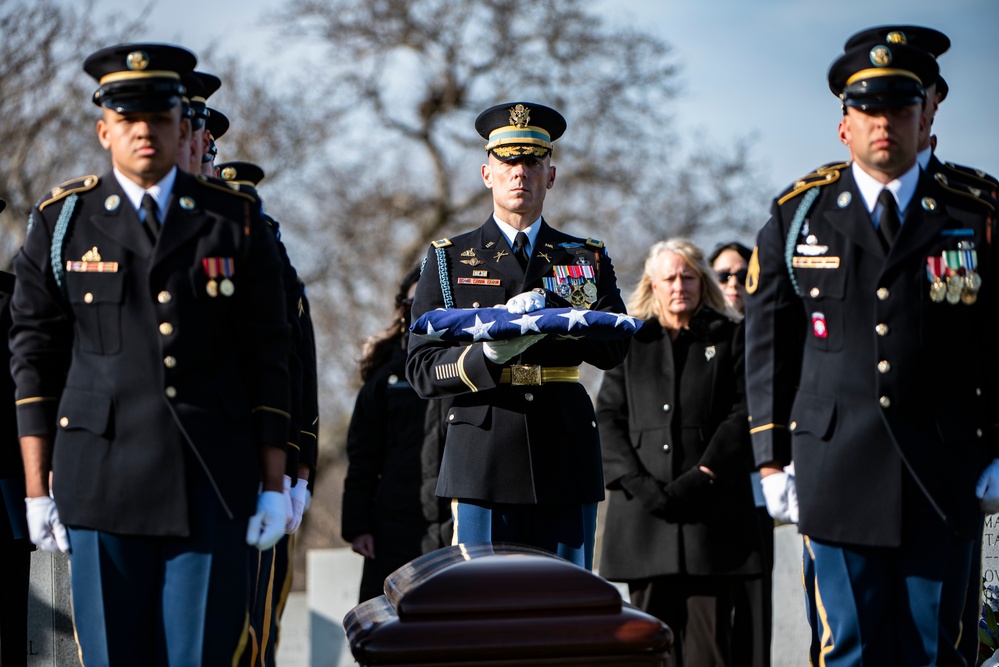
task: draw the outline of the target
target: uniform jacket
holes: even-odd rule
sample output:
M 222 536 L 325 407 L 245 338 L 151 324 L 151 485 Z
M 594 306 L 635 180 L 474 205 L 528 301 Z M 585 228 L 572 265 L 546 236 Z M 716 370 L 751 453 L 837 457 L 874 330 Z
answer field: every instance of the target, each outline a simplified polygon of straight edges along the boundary
M 24 247 L 14 262 L 18 278 L 13 305 L 12 369 L 17 387 L 19 433 L 53 437 L 53 490 L 62 521 L 68 525 L 134 535 L 187 535 L 186 479 L 194 466 L 206 471 L 226 512 L 242 519 L 254 511 L 260 475 L 260 446 L 285 447 L 288 430 L 289 385 L 286 355 L 290 344 L 278 254 L 273 237 L 258 216 L 255 199 L 204 179 L 178 172 L 156 246 L 147 238 L 135 212 L 111 172 L 64 184 L 33 210 Z M 209 296 L 209 264 L 220 258 L 232 260 L 233 295 Z
M 14 399 L 15 392 L 12 378 L 9 371 L 9 351 L 8 340 L 11 323 L 10 302 L 14 290 L 15 274 L 0 271 L 0 353 L 0 419 L 0 550 L 11 540 L 28 538 L 24 500 L 25 493 L 24 473 L 18 440 Z
M 406 373 L 417 392 L 427 398 L 453 397 L 453 402 L 447 414 L 448 428 L 437 496 L 520 504 L 597 502 L 604 497 L 598 436 L 592 402 L 580 383 L 553 383 L 537 386 L 498 385 L 501 368 L 487 361 L 480 343 L 450 343 L 411 336 Z M 553 267 L 587 262 L 596 269 L 598 295 L 591 309 L 625 313 L 612 265 L 601 244 L 559 233 L 543 221 L 525 275 L 492 217 L 481 227 L 430 248 L 418 286 L 413 307 L 414 321 L 425 312 L 445 306 L 445 289 L 451 294 L 455 308 L 493 307 L 524 291 L 543 286 L 542 277 L 553 275 Z M 627 351 L 628 341 L 543 340 L 510 362 L 565 368 L 586 362 L 603 370 L 619 365 Z M 460 279 L 473 277 L 473 271 L 488 273 L 486 280 L 499 280 L 494 286 L 459 283 Z M 565 301 L 549 293 L 547 306 L 568 306 Z M 482 263 L 469 264 L 474 257 Z
M 674 342 L 657 320 L 647 321 L 634 338 L 624 364 L 605 373 L 598 397 L 597 412 L 609 498 L 599 573 L 608 579 L 625 580 L 676 574 L 709 575 L 734 574 L 759 574 L 761 545 L 749 481 L 752 462 L 744 388 L 743 326 L 708 308 L 700 308 Z M 694 497 L 677 499 L 690 505 L 683 520 L 675 522 L 654 516 L 620 485 L 621 478 L 634 473 L 649 474 L 665 485 L 703 464 L 717 474 L 716 481 L 697 490 Z
M 898 546 L 902 539 L 903 477 L 910 475 L 941 516 L 958 532 L 969 536 L 977 529 L 979 512 L 973 488 L 983 467 L 996 453 L 996 356 L 993 352 L 996 284 L 991 245 L 992 205 L 972 192 L 924 171 L 891 250 L 885 252 L 847 164 L 802 180 L 797 188 L 774 202 L 770 220 L 760 232 L 747 283 L 747 386 L 756 463 L 795 460 L 801 533 L 829 541 L 878 546 Z M 927 260 L 973 242 L 983 286 L 974 304 L 931 301 Z M 806 217 L 798 209 L 817 183 L 821 184 Z M 797 215 L 802 224 L 797 234 L 791 229 Z

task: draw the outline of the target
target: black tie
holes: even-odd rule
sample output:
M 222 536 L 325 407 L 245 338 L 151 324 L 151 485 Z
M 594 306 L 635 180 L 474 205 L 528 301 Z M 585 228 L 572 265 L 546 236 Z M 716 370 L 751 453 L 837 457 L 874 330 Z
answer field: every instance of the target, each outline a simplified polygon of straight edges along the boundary
M 145 214 L 144 227 L 152 242 L 155 243 L 160 227 L 157 204 L 153 198 L 146 192 L 141 201 L 141 207 Z
M 522 232 L 518 232 L 514 240 L 514 246 L 515 250 L 514 254 L 522 269 L 526 271 L 526 269 L 529 259 L 527 251 L 528 238 L 526 233 Z
M 896 200 L 889 190 L 885 187 L 879 195 L 878 201 L 882 208 L 879 223 L 879 231 L 882 238 L 890 248 L 898 232 L 900 225 L 897 209 Z

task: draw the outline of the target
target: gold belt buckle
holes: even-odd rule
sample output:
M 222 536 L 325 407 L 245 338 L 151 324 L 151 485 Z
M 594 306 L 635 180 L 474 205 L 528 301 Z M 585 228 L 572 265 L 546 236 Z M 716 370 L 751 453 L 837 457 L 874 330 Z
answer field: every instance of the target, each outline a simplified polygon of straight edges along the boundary
M 511 365 L 511 385 L 518 386 L 528 385 L 535 386 L 542 384 L 542 367 L 539 365 Z

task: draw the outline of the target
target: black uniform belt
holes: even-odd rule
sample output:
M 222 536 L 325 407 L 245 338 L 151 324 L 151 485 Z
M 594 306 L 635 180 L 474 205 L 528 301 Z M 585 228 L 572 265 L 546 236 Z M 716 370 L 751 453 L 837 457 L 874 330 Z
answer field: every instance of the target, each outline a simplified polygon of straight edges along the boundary
M 510 384 L 516 386 L 534 386 L 554 382 L 579 382 L 579 367 L 543 367 L 539 365 L 514 365 L 509 368 L 502 369 L 499 380 L 499 384 Z

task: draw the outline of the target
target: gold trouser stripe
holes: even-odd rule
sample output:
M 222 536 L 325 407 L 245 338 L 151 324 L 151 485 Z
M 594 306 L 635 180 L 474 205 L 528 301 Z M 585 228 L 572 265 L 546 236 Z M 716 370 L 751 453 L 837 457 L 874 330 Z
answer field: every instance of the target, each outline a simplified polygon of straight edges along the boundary
M 452 498 L 451 503 L 451 510 L 453 522 L 452 546 L 458 545 L 458 525 L 459 521 L 458 516 L 458 498 Z
M 249 610 L 247 610 L 244 616 L 244 626 L 236 649 L 233 658 L 231 667 L 238 667 L 240 662 L 241 657 L 246 647 L 248 640 L 248 636 L 251 631 L 250 624 Z
M 472 392 L 479 392 L 478 388 L 467 375 L 464 368 L 464 359 L 472 348 L 471 346 L 466 346 L 458 360 L 458 368 L 459 376 L 463 383 L 470 388 Z
M 542 367 L 541 372 L 542 383 L 557 382 L 579 382 L 580 376 L 579 366 L 572 367 Z M 498 382 L 501 384 L 510 384 L 512 377 L 512 373 L 510 368 L 503 368 Z
M 815 593 L 815 603 L 818 616 L 821 624 L 822 630 L 820 642 L 819 667 L 825 667 L 826 663 L 826 655 L 834 650 L 835 644 L 831 627 L 828 620 L 827 612 L 822 601 L 817 575 L 813 581 Z M 815 559 L 808 536 L 803 534 L 804 543 L 813 561 Z
M 275 653 L 280 641 L 281 620 L 290 593 L 290 589 L 293 581 L 293 565 L 292 561 L 293 553 L 293 545 L 296 540 L 297 531 L 291 535 L 287 541 L 287 552 L 288 564 L 282 585 L 279 601 L 276 607 L 276 612 L 278 620 L 276 627 L 276 635 L 274 639 Z
M 273 610 L 273 592 L 276 561 L 277 544 L 271 550 L 270 566 L 269 570 L 264 612 L 262 634 L 260 642 L 260 649 L 261 662 L 264 659 L 270 639 L 270 629 Z

